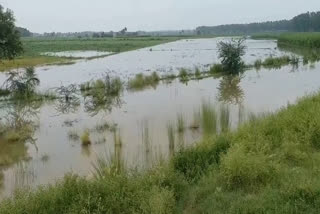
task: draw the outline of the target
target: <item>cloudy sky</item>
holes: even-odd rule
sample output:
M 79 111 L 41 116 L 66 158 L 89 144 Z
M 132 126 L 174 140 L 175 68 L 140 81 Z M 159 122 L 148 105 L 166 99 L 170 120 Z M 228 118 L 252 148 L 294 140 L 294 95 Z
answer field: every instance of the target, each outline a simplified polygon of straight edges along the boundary
M 289 19 L 298 14 L 309 11 L 316 11 L 320 10 L 320 0 L 213 0 L 0 0 L 0 4 L 13 10 L 17 20 L 17 25 L 28 28 L 32 31 L 41 33 L 54 31 L 58 32 L 91 31 L 108 31 L 112 30 L 116 31 L 128 26 L 128 31 L 145 30 L 162 30 L 185 29 L 193 29 L 198 26 L 205 25 L 215 25 L 235 23 L 240 23 L 257 22 L 269 20 Z

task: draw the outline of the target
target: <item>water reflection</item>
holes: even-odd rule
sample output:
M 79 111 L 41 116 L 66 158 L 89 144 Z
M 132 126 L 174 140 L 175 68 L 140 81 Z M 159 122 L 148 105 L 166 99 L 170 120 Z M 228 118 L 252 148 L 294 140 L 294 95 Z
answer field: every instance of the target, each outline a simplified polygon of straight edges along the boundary
M 218 99 L 221 103 L 222 102 L 230 104 L 241 104 L 244 98 L 244 92 L 240 85 L 242 77 L 239 75 L 226 75 L 225 77 L 224 75 L 220 82 L 218 88 Z

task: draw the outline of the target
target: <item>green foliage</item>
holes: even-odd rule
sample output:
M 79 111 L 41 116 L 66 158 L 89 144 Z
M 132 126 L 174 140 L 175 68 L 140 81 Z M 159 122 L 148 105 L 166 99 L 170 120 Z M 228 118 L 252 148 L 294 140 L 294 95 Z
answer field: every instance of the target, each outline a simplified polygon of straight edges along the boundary
M 221 25 L 212 27 L 206 26 L 198 27 L 196 30 L 199 35 L 246 35 L 254 34 L 252 35 L 263 35 L 268 38 L 273 38 L 281 32 L 320 32 L 320 12 L 306 12 L 308 13 L 301 14 L 295 17 L 290 20 L 270 21 L 258 23 L 240 24 Z
M 216 74 L 223 73 L 224 69 L 222 65 L 223 64 L 214 64 L 214 65 L 210 67 L 209 73 L 214 74 Z
M 197 67 L 196 66 L 195 73 L 194 74 L 196 79 L 200 79 L 201 77 L 201 72 L 199 68 Z
M 129 80 L 128 83 L 128 88 L 131 90 L 141 90 L 145 88 L 150 86 L 155 87 L 157 86 L 160 80 L 160 79 L 159 75 L 155 72 L 154 72 L 150 75 L 145 75 L 141 73 L 137 74 L 134 78 Z
M 40 84 L 40 80 L 38 79 L 36 74 L 34 68 L 25 68 L 27 69 L 23 72 L 9 72 L 9 76 L 5 82 L 4 84 L 7 91 L 9 91 L 13 96 L 18 97 L 25 98 L 29 98 L 33 95 L 35 94 L 35 90 L 38 85 Z
M 282 44 L 286 44 L 296 46 L 306 47 L 313 48 L 320 48 L 320 33 L 288 33 L 286 34 L 281 34 L 278 38 L 278 43 Z
M 244 56 L 246 47 L 244 44 L 245 39 L 238 39 L 236 40 L 232 39 L 231 41 L 227 42 L 222 41 L 218 43 L 218 47 L 219 57 L 221 60 L 222 65 L 225 72 L 232 73 L 232 74 L 241 72 L 242 71 L 244 67 L 244 63 L 242 60 L 242 56 Z
M 270 57 L 266 58 L 263 62 L 261 59 L 256 60 L 254 64 L 254 66 L 256 69 L 260 69 L 262 66 L 266 68 L 280 68 L 283 66 L 291 64 L 294 65 L 298 65 L 300 60 L 299 57 L 293 55 L 292 57 L 288 56 L 274 57 Z
M 187 82 L 189 79 L 189 75 L 190 75 L 188 71 L 186 70 L 188 69 L 183 68 L 179 70 L 179 75 L 178 75 L 180 79 L 181 82 Z
M 203 176 L 213 164 L 219 164 L 222 154 L 226 153 L 230 143 L 228 139 L 224 136 L 220 136 L 216 138 L 207 138 L 202 144 L 198 145 L 193 148 L 189 148 L 181 151 L 172 159 L 175 170 L 184 175 L 189 182 L 195 182 Z
M 15 27 L 15 19 L 13 14 L 12 11 L 8 10 L 8 8 L 5 12 L 4 9 L 0 4 L 0 30 L 1 28 L 0 35 L 0 61 L 7 59 L 11 60 L 13 59 L 23 52 L 23 49 L 22 44 L 20 40 L 20 35 L 18 31 Z

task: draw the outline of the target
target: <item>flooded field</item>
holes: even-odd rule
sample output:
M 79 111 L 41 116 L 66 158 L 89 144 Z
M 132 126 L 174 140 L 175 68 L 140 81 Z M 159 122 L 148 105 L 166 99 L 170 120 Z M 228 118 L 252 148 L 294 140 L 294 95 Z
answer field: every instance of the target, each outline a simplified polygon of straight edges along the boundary
M 81 58 L 89 58 L 103 56 L 111 55 L 112 53 L 113 52 L 109 52 L 91 51 L 65 51 L 61 52 L 46 52 L 41 54 L 41 55 L 50 56 L 64 57 Z
M 200 128 L 199 115 L 206 105 L 211 107 L 216 114 L 218 130 L 233 129 L 254 115 L 266 112 L 273 112 L 304 95 L 317 91 L 320 85 L 320 63 L 313 63 L 297 67 L 287 66 L 277 69 L 248 70 L 240 77 L 207 78 L 202 80 L 191 80 L 184 84 L 175 80 L 138 91 L 124 91 L 122 95 L 99 105 L 91 100 L 81 98 L 75 103 L 67 105 L 56 100 L 39 104 L 25 104 L 1 102 L 0 116 L 1 122 L 14 121 L 31 121 L 37 126 L 29 143 L 3 147 L 0 153 L 1 158 L 13 160 L 1 168 L 2 185 L 0 191 L 2 196 L 9 196 L 17 188 L 50 183 L 70 172 L 90 177 L 94 162 L 100 157 L 121 159 L 130 167 L 149 167 L 154 160 L 167 157 L 175 151 L 196 142 L 205 134 L 205 130 Z M 181 68 L 206 70 L 214 63 L 218 62 L 217 43 L 220 39 L 198 39 L 196 40 L 183 40 L 153 47 L 92 60 L 80 60 L 74 65 L 38 67 L 36 71 L 41 82 L 39 90 L 44 91 L 100 78 L 106 74 L 121 77 L 124 81 L 138 73 L 150 73 L 155 71 L 160 74 L 177 73 Z M 251 64 L 258 59 L 264 59 L 270 56 L 280 56 L 288 53 L 278 49 L 275 41 L 255 40 L 246 40 L 247 50 L 244 58 L 246 63 Z M 90 136 L 91 145 L 83 146 L 80 139 L 88 132 Z M 0 73 L 0 85 L 7 79 L 6 74 Z

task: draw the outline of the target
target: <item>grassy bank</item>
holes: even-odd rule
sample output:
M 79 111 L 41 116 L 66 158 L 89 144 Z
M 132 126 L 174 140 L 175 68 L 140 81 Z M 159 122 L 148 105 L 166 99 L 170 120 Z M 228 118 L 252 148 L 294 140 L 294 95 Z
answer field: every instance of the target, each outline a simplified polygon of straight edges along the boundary
M 104 51 L 117 53 L 126 51 L 135 50 L 141 48 L 148 47 L 161 44 L 178 40 L 180 38 L 174 37 L 142 37 L 140 38 L 94 38 L 86 38 L 81 39 L 77 38 L 23 38 L 22 42 L 25 50 L 24 54 L 13 61 L 4 61 L 0 62 L 0 71 L 17 68 L 48 64 L 55 63 L 63 63 L 70 62 L 70 58 L 56 57 L 42 56 L 39 54 L 46 52 L 76 51 L 85 51 L 89 50 L 98 51 Z
M 89 180 L 73 175 L 69 175 L 63 180 L 51 186 L 45 186 L 33 192 L 23 191 L 17 193 L 13 199 L 3 201 L 0 205 L 0 213 L 111 213 L 320 213 L 320 184 L 319 180 L 320 172 L 320 93 L 300 100 L 297 105 L 291 105 L 274 114 L 251 118 L 249 122 L 241 126 L 237 131 L 220 134 L 207 134 L 202 141 L 195 147 L 185 149 L 175 154 L 169 162 L 163 162 L 146 171 L 124 170 L 118 163 L 112 162 L 105 169 L 103 164 L 99 164 L 97 168 L 99 172 L 94 179 Z
M 310 32 L 306 32 L 308 33 L 291 33 L 275 34 L 269 33 L 271 34 L 262 34 L 252 35 L 253 40 L 254 39 L 273 39 L 278 40 L 279 45 L 286 45 L 302 47 L 307 48 L 320 48 L 320 33 L 316 32 L 317 33 Z

